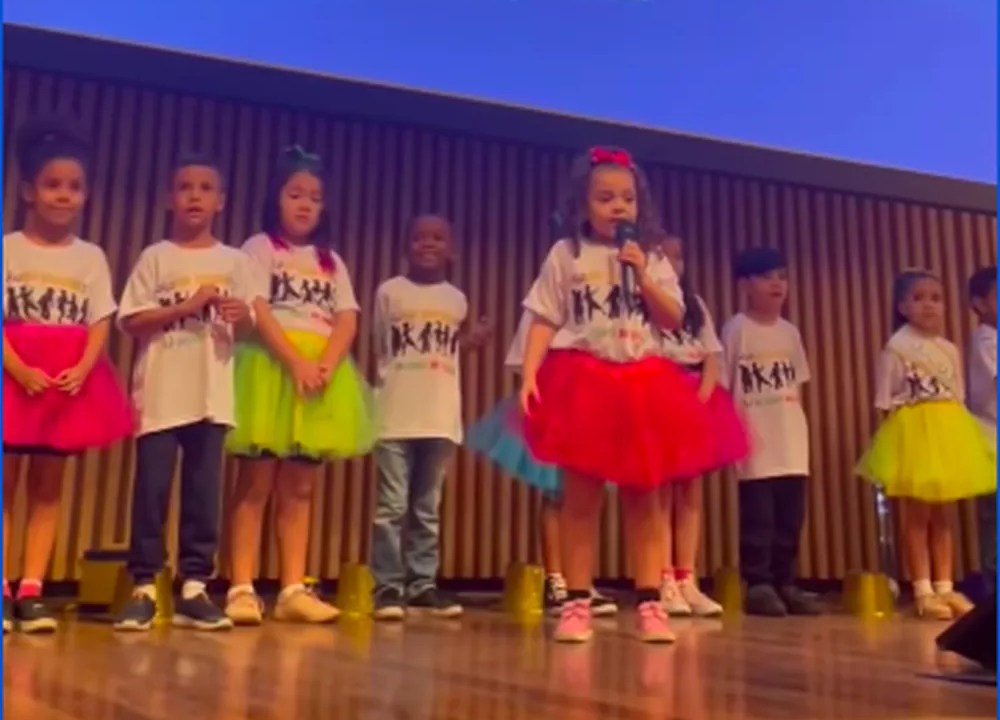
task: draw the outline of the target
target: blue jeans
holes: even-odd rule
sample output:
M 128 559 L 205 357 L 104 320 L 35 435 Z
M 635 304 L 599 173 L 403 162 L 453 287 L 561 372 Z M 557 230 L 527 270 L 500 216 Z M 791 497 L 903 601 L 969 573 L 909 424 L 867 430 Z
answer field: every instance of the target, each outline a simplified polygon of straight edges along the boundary
M 380 441 L 374 451 L 378 471 L 377 500 L 372 532 L 372 570 L 375 580 L 375 595 L 392 588 L 408 597 L 412 597 L 435 585 L 440 562 L 439 545 L 439 508 L 446 467 L 455 446 L 450 440 L 439 438 Z

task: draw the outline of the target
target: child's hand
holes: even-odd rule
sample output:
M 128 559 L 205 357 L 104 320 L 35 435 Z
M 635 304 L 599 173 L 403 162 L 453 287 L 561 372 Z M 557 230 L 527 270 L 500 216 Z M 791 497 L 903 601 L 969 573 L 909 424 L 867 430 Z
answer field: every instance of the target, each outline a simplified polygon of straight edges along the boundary
M 250 315 L 250 308 L 244 301 L 236 298 L 228 297 L 222 297 L 217 300 L 217 305 L 220 317 L 224 322 L 232 324 L 237 324 L 246 320 Z
M 60 373 L 54 380 L 54 384 L 62 391 L 74 396 L 79 392 L 91 369 L 80 365 L 76 365 Z
M 303 397 L 313 394 L 325 387 L 326 382 L 323 377 L 319 364 L 305 359 L 300 359 L 290 368 L 293 380 L 298 394 Z
M 626 241 L 619 252 L 619 261 L 630 265 L 636 269 L 638 274 L 645 270 L 647 262 L 647 256 L 639 244 L 633 241 Z
M 495 328 L 494 324 L 488 317 L 481 317 L 469 327 L 467 334 L 468 342 L 473 346 L 478 346 L 486 344 L 492 338 Z
M 522 380 L 521 389 L 519 395 L 521 409 L 525 416 L 530 415 L 534 405 L 540 402 L 540 396 L 535 378 L 525 376 Z
M 715 388 L 715 384 L 711 383 L 701 382 L 697 392 L 697 396 L 700 402 L 705 403 L 711 398 Z
M 218 302 L 220 295 L 218 288 L 214 286 L 203 285 L 190 297 L 186 301 L 192 313 L 198 312 L 208 305 Z
M 50 376 L 39 368 L 29 367 L 25 366 L 24 369 L 13 375 L 14 379 L 23 387 L 29 396 L 32 396 L 40 393 L 52 386 L 53 380 Z

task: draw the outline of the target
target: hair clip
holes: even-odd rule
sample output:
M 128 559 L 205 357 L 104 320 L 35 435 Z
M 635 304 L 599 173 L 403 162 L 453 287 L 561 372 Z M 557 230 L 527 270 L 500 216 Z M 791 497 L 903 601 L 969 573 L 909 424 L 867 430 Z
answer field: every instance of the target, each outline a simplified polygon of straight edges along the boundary
M 634 167 L 632 159 L 629 153 L 624 150 L 616 150 L 604 147 L 594 147 L 589 151 L 591 164 L 592 166 L 602 164 L 614 164 L 631 169 Z

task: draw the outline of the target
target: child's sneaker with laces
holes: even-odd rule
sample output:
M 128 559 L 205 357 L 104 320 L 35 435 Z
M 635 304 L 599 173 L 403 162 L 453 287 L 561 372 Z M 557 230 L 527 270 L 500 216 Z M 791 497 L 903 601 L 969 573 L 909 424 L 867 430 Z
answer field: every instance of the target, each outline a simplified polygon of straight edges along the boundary
M 688 606 L 691 613 L 697 617 L 707 618 L 718 617 L 723 614 L 723 607 L 718 603 L 703 593 L 694 579 L 687 579 L 677 584 L 678 590 L 681 597 Z
M 435 587 L 429 587 L 407 599 L 407 607 L 420 611 L 424 611 L 435 617 L 451 619 L 460 617 L 464 611 L 462 606 L 454 596 Z
M 182 597 L 177 600 L 173 620 L 173 626 L 180 628 L 187 628 L 205 631 L 215 631 L 228 630 L 233 627 L 233 622 L 209 598 L 206 592 L 201 592 L 194 596 L 189 598 Z
M 589 597 L 584 599 L 568 600 L 563 604 L 558 623 L 553 635 L 554 641 L 562 643 L 585 643 L 590 641 L 593 635 L 592 624 L 592 615 Z
M 639 604 L 636 613 L 637 634 L 641 641 L 651 643 L 672 643 L 676 641 L 676 637 L 669 627 L 667 611 L 661 601 L 649 600 Z
M 594 617 L 607 617 L 617 614 L 619 608 L 615 600 L 598 592 L 596 588 L 591 588 L 591 612 Z
M 567 589 L 564 577 L 560 574 L 548 574 L 545 579 L 543 600 L 545 611 L 551 615 L 558 616 L 567 598 Z
M 39 597 L 27 597 L 14 600 L 13 614 L 18 630 L 24 633 L 50 633 L 56 631 L 58 624 L 53 612 L 43 603 Z
M 673 577 L 665 575 L 662 580 L 660 591 L 661 602 L 667 614 L 674 617 L 688 617 L 692 615 L 692 608 L 681 592 L 679 585 Z
M 114 623 L 114 630 L 128 632 L 137 632 L 148 631 L 151 627 L 156 614 L 156 604 L 152 597 L 144 592 L 136 591 L 124 607 Z
M 274 619 L 278 621 L 311 624 L 322 624 L 334 622 L 340 615 L 339 609 L 321 600 L 314 592 L 303 586 L 289 592 L 284 592 L 280 594 L 274 610 Z
M 229 590 L 224 613 L 236 626 L 259 626 L 263 621 L 264 604 L 261 598 L 251 589 Z

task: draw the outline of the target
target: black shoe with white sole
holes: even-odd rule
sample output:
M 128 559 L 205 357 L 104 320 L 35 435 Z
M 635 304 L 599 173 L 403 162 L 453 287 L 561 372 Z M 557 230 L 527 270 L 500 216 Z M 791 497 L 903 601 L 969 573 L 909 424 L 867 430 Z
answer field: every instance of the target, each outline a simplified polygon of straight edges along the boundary
M 18 599 L 14 601 L 13 615 L 18 631 L 25 633 L 51 633 L 57 629 L 58 623 L 52 612 L 38 597 Z
M 393 588 L 383 588 L 375 594 L 374 601 L 373 618 L 377 620 L 400 621 L 404 619 L 406 614 L 404 597 L 401 592 Z
M 200 593 L 194 597 L 187 599 L 181 598 L 177 599 L 173 621 L 174 626 L 180 628 L 187 628 L 205 631 L 219 631 L 228 630 L 233 627 L 233 622 L 220 608 L 213 603 L 205 593 Z
M 463 608 L 453 596 L 434 587 L 430 587 L 408 599 L 407 606 L 414 609 L 425 611 L 434 616 L 444 618 L 457 618 L 463 614 Z
M 116 619 L 113 626 L 116 631 L 129 632 L 139 632 L 148 631 L 152 626 L 156 613 L 156 603 L 148 594 L 141 592 L 135 592 Z

